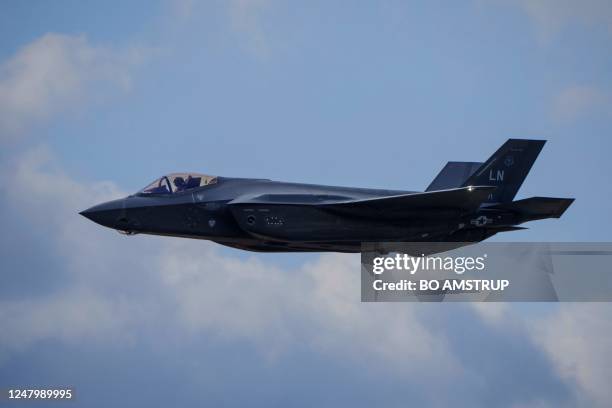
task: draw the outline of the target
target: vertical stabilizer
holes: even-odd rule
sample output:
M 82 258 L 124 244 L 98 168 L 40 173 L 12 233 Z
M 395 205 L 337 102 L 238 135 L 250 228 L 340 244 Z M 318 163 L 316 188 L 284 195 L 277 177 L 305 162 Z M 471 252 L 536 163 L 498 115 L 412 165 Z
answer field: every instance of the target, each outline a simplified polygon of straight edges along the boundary
M 473 174 L 463 183 L 463 186 L 497 186 L 496 190 L 492 192 L 486 202 L 489 203 L 504 203 L 511 202 L 516 195 L 523 182 L 544 145 L 545 140 L 509 139 Z

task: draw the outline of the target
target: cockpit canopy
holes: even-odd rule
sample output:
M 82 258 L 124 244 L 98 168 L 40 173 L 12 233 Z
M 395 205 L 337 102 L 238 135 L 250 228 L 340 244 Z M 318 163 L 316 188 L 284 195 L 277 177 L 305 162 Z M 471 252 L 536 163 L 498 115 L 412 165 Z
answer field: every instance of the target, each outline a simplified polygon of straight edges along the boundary
M 195 173 L 174 173 L 161 177 L 153 182 L 137 193 L 142 195 L 155 194 L 173 194 L 217 183 L 217 177 L 213 176 Z

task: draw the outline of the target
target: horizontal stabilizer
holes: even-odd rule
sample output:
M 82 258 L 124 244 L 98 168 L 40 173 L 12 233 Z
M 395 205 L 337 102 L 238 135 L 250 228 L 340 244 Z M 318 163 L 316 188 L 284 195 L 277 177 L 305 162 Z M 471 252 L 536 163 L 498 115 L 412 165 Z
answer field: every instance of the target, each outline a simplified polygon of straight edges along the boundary
M 538 197 L 531 197 L 533 198 L 524 199 L 508 203 L 498 204 L 487 208 L 506 210 L 511 211 L 531 219 L 554 218 L 560 218 L 567 209 L 573 202 L 574 198 L 560 198 Z
M 475 162 L 448 162 L 427 188 L 426 191 L 431 191 L 447 189 L 461 187 L 464 182 L 479 168 L 481 167 L 483 163 Z

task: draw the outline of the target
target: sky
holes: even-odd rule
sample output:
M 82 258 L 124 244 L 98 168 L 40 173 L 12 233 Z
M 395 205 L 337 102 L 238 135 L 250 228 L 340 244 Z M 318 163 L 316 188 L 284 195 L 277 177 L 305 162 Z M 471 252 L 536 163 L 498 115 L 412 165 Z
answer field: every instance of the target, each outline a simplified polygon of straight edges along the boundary
M 170 405 L 249 406 L 487 406 L 512 407 L 607 406 L 612 396 L 612 308 L 607 304 L 369 304 L 360 302 L 358 254 L 256 254 L 225 248 L 203 241 L 143 236 L 125 237 L 88 221 L 77 213 L 95 204 L 135 192 L 164 173 L 192 171 L 225 176 L 258 177 L 309 183 L 414 190 L 423 190 L 448 160 L 483 161 L 508 138 L 534 138 L 548 141 L 517 197 L 545 196 L 577 198 L 562 219 L 531 222 L 530 229 L 493 238 L 508 241 L 610 241 L 612 87 L 612 4 L 603 0 L 535 0 L 292 2 L 273 0 L 87 2 L 7 0 L 0 5 L 0 255 L 0 388 L 34 386 L 73 386 L 78 403 L 89 407 Z

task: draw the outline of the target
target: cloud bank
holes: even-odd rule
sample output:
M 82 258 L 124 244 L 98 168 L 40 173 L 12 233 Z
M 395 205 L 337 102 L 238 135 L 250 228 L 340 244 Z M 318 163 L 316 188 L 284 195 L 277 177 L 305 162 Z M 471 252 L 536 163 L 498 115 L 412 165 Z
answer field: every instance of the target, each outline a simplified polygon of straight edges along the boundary
M 0 298 L 0 325 L 5 328 L 0 338 L 0 367 L 51 341 L 83 349 L 110 344 L 121 350 L 142 349 L 165 350 L 197 343 L 206 349 L 210 341 L 228 344 L 247 344 L 266 361 L 282 364 L 301 353 L 341 362 L 358 370 L 370 370 L 377 375 L 410 382 L 422 401 L 434 406 L 451 404 L 458 393 L 466 405 L 527 406 L 572 406 L 576 401 L 604 407 L 611 396 L 605 378 L 610 378 L 607 334 L 611 332 L 608 306 L 563 305 L 544 317 L 532 318 L 506 305 L 363 304 L 359 298 L 359 261 L 357 256 L 334 254 L 321 255 L 296 268 L 282 268 L 258 256 L 236 257 L 234 251 L 226 252 L 207 242 L 142 236 L 126 237 L 98 227 L 77 214 L 88 205 L 125 194 L 110 182 L 80 184 L 63 172 L 48 149 L 40 148 L 14 159 L 2 174 L 12 174 L 11 180 L 1 179 L 2 193 L 3 242 L 11 239 L 12 231 L 27 230 L 24 240 L 2 257 L 28 257 L 29 248 L 37 245 L 35 235 L 44 235 L 44 245 L 34 256 L 44 259 L 59 258 L 37 271 L 33 278 L 50 286 L 41 291 Z M 29 285 L 18 265 L 3 265 L 5 281 L 12 287 Z M 448 388 L 450 395 L 435 392 L 438 387 Z
M 142 62 L 150 51 L 137 47 L 121 50 L 91 44 L 85 36 L 73 36 L 53 33 L 49 33 L 23 47 L 12 57 L 0 65 L 0 134 L 3 140 L 23 135 L 31 125 L 54 115 L 75 108 L 87 98 L 91 96 L 91 87 L 96 84 L 125 91 L 131 87 L 133 68 Z

